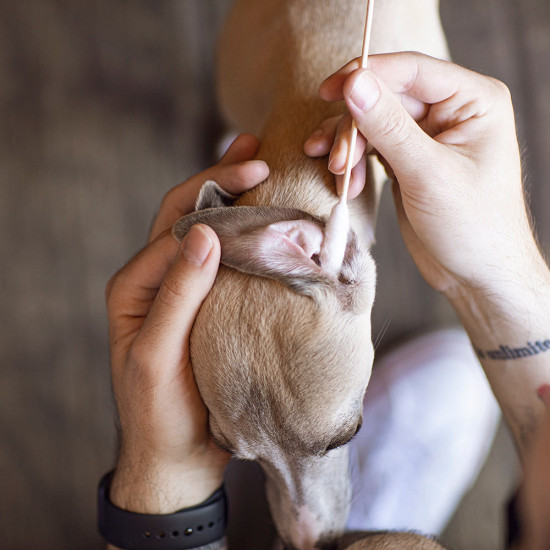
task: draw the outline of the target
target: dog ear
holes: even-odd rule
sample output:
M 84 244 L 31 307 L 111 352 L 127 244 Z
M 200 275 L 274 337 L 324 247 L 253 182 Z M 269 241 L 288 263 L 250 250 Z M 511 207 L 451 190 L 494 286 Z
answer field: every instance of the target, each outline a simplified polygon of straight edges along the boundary
M 232 206 L 234 202 L 238 197 L 229 193 L 224 190 L 213 180 L 208 180 L 203 185 L 200 190 L 195 206 L 196 211 L 213 208 Z
M 221 263 L 242 272 L 276 279 L 302 294 L 310 294 L 309 290 L 312 282 L 330 282 L 317 260 L 323 240 L 323 225 L 321 221 L 300 210 L 270 206 L 260 207 L 237 206 L 209 208 L 192 213 L 180 219 L 173 227 L 173 234 L 178 241 L 182 240 L 194 224 L 203 223 L 211 227 L 217 234 L 221 245 Z M 201 205 L 217 203 L 219 199 L 213 196 L 212 187 L 204 195 Z
M 372 260 L 367 252 L 362 252 L 352 231 L 348 233 L 342 264 L 338 270 L 323 265 L 321 252 L 325 243 L 325 224 L 320 220 L 301 210 L 271 206 L 230 206 L 236 198 L 223 190 L 214 181 L 209 181 L 201 189 L 196 205 L 196 211 L 178 220 L 171 231 L 178 241 L 182 240 L 194 224 L 203 223 L 211 227 L 217 234 L 221 245 L 221 263 L 244 273 L 271 278 L 284 284 L 300 294 L 316 297 L 321 288 L 336 290 L 347 309 L 364 309 L 361 304 L 369 302 L 363 299 L 361 290 L 374 285 L 374 268 L 370 267 Z

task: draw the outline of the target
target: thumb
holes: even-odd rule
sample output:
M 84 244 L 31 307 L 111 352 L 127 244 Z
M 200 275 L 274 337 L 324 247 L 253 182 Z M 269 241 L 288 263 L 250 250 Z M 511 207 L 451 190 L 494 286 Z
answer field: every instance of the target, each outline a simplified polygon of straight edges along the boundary
M 171 366 L 175 367 L 188 360 L 189 348 L 189 337 L 196 315 L 213 284 L 217 273 L 220 257 L 220 245 L 216 234 L 209 226 L 198 224 L 192 227 L 180 246 L 177 256 L 162 282 L 155 300 L 138 336 L 133 347 L 139 349 L 141 363 L 160 366 L 167 369 Z
M 418 125 L 405 109 L 396 95 L 379 79 L 369 69 L 359 69 L 351 74 L 344 84 L 343 92 L 349 110 L 355 120 L 359 131 L 366 137 L 368 141 L 388 162 L 396 174 L 405 174 L 410 177 L 414 171 L 423 169 L 419 160 L 431 157 L 437 145 Z

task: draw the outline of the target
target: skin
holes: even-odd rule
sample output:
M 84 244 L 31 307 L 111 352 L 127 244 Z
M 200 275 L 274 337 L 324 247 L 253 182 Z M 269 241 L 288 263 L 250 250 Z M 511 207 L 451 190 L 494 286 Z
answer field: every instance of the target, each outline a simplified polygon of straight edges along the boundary
M 550 492 L 550 410 L 547 392 L 539 389 L 550 383 L 550 351 L 513 359 L 496 359 L 489 352 L 503 345 L 515 347 L 550 337 L 550 276 L 531 231 L 523 197 L 520 163 L 510 94 L 502 83 L 430 57 L 407 53 L 373 56 L 369 70 L 359 70 L 356 59 L 326 80 L 319 93 L 327 101 L 345 100 L 362 136 L 362 152 L 371 146 L 392 178 L 396 210 L 405 244 L 427 282 L 450 300 L 469 335 L 513 433 L 525 465 L 526 481 L 522 496 L 523 521 L 528 533 L 520 548 L 541 549 L 550 546 L 548 496 Z M 219 165 L 175 188 L 166 196 L 152 231 L 150 244 L 113 277 L 107 289 L 111 341 L 113 385 L 120 417 L 121 449 L 110 497 L 116 506 L 140 513 L 168 513 L 203 501 L 219 486 L 228 457 L 213 444 L 208 429 L 207 412 L 196 389 L 189 360 L 188 336 L 195 316 L 217 273 L 220 246 L 214 233 L 206 225 L 193 228 L 180 247 L 165 230 L 182 215 L 192 210 L 197 191 L 206 179 L 214 179 L 230 193 L 241 193 L 268 177 L 265 163 L 245 162 L 254 156 L 258 143 L 250 136 L 240 137 Z M 346 154 L 345 120 L 327 121 L 305 146 L 306 154 L 321 156 L 331 153 L 331 170 L 342 172 Z M 377 546 L 367 540 L 355 542 L 353 548 L 390 548 L 392 534 Z M 362 182 L 355 181 L 351 193 L 360 194 Z

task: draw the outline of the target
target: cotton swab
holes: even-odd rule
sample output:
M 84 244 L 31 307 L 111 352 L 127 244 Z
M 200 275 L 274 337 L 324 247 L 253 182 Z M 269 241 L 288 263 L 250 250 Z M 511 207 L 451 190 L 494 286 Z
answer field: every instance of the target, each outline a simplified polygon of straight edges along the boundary
M 353 161 L 356 146 L 357 134 L 357 126 L 353 120 L 351 131 L 351 137 L 347 155 L 343 188 L 340 198 L 332 209 L 325 228 L 325 236 L 320 255 L 320 261 L 323 268 L 330 273 L 337 275 L 341 268 L 345 254 L 347 242 L 347 237 L 350 225 L 347 201 Z M 374 0 L 368 0 L 361 60 L 361 67 L 366 69 L 367 63 L 372 25 Z

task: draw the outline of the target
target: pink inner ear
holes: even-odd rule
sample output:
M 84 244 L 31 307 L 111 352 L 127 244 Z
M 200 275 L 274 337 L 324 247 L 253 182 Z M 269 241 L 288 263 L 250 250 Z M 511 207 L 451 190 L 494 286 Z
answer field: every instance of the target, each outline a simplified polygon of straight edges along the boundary
M 323 232 L 319 226 L 311 222 L 304 220 L 292 220 L 272 224 L 257 232 L 256 235 L 259 239 L 258 245 L 266 252 L 274 251 L 296 253 L 303 255 L 309 258 L 320 253 L 324 237 Z

